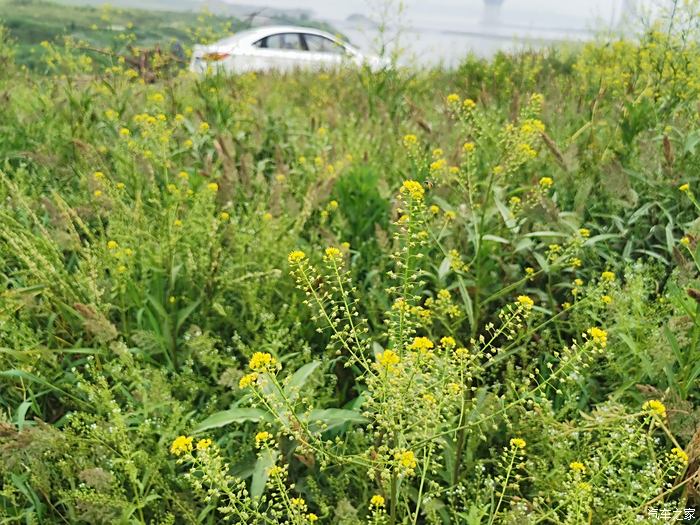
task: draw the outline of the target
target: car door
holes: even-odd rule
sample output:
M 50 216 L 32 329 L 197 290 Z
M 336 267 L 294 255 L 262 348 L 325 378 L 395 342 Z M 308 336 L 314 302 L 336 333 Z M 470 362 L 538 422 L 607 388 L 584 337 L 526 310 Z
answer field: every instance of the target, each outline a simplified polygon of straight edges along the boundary
M 341 44 L 330 39 L 316 34 L 304 33 L 302 36 L 305 49 L 307 54 L 306 59 L 310 68 L 317 69 L 332 69 L 341 65 L 346 55 L 346 50 Z
M 257 70 L 274 70 L 284 72 L 294 71 L 294 69 L 303 68 L 307 65 L 306 54 L 302 37 L 300 33 L 276 33 L 263 38 L 253 44 L 254 52 L 256 59 Z

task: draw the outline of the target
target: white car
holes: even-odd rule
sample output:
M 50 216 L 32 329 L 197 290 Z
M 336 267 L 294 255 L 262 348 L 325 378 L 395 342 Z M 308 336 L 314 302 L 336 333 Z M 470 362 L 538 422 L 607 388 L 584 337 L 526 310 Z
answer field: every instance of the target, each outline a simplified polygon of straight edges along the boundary
M 254 71 L 276 71 L 287 72 L 299 69 L 310 70 L 334 69 L 344 64 L 366 65 L 375 71 L 387 66 L 388 62 L 376 56 L 367 56 L 345 42 L 326 32 L 310 28 L 290 26 L 268 26 L 247 30 L 207 46 L 194 45 L 190 70 L 200 74 L 209 71 L 217 71 L 233 73 L 242 73 Z

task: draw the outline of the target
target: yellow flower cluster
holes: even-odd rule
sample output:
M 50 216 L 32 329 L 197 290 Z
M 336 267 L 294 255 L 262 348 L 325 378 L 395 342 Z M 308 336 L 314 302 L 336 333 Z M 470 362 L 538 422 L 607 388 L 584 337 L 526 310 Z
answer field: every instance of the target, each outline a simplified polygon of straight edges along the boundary
M 256 372 L 263 372 L 271 370 L 276 365 L 276 361 L 272 355 L 266 352 L 255 352 L 250 360 L 249 365 L 250 369 Z
M 192 437 L 182 436 L 178 436 L 173 442 L 170 448 L 170 452 L 175 455 L 179 456 L 184 453 L 188 453 L 192 451 L 193 447 L 192 443 L 193 439 Z
M 336 262 L 342 259 L 342 253 L 338 248 L 332 247 L 328 247 L 325 251 L 325 257 L 327 261 L 336 261 Z
M 603 271 L 601 275 L 601 279 L 606 282 L 613 282 L 616 278 L 614 273 L 609 271 Z
M 459 95 L 455 93 L 451 93 L 446 97 L 446 101 L 448 105 L 456 105 L 460 103 L 460 99 Z
M 524 449 L 526 446 L 526 442 L 524 439 L 520 438 L 513 438 L 510 440 L 510 444 L 511 448 L 516 449 Z
M 377 508 L 386 506 L 385 505 L 385 499 L 383 496 L 379 495 L 373 495 L 371 499 L 370 500 L 370 505 Z
M 412 148 L 416 146 L 418 141 L 417 136 L 413 134 L 408 134 L 403 137 L 403 145 L 408 149 Z
M 524 295 L 520 295 L 517 299 L 518 304 L 527 310 L 531 310 L 532 309 L 534 305 L 534 301 L 529 297 Z
M 385 351 L 377 355 L 377 360 L 380 365 L 385 368 L 390 369 L 396 365 L 400 363 L 400 358 L 398 354 L 391 350 L 385 350 Z
M 409 349 L 414 350 L 421 352 L 426 352 L 434 348 L 434 345 L 432 341 L 426 337 L 415 337 L 412 343 L 410 344 Z
M 202 439 L 197 442 L 196 446 L 197 450 L 202 451 L 207 450 L 212 444 L 212 440 L 210 439 Z
M 659 417 L 664 417 L 666 413 L 666 407 L 661 401 L 657 400 L 649 400 L 643 404 L 642 409 L 647 411 L 654 415 L 661 416 Z
M 408 180 L 403 183 L 401 191 L 404 193 L 408 193 L 413 200 L 418 201 L 423 200 L 424 196 L 424 189 L 422 185 L 418 182 L 413 180 Z
M 592 327 L 587 330 L 588 334 L 591 338 L 594 344 L 601 348 L 605 348 L 607 344 L 607 332 L 597 327 Z
M 244 389 L 249 387 L 253 385 L 257 380 L 258 374 L 254 372 L 247 374 L 242 377 L 239 382 L 239 388 Z
M 446 336 L 441 338 L 440 342 L 442 347 L 449 349 L 456 347 L 456 342 L 454 338 L 450 336 Z
M 585 473 L 586 469 L 586 468 L 583 463 L 576 461 L 572 462 L 571 462 L 569 466 L 572 471 L 577 472 Z
M 297 250 L 291 252 L 288 256 L 288 262 L 291 264 L 297 264 L 304 260 L 306 258 L 306 254 L 303 251 Z
M 417 462 L 415 456 L 413 452 L 409 450 L 400 450 L 395 453 L 395 458 L 400 466 L 404 469 L 408 470 L 412 470 L 416 468 Z
M 272 436 L 269 432 L 265 431 L 260 431 L 262 432 L 258 432 L 255 436 L 255 443 L 257 447 L 261 447 L 266 441 L 270 440 Z
M 686 452 L 681 449 L 677 447 L 674 447 L 671 451 L 670 455 L 674 459 L 678 461 L 682 464 L 687 464 L 688 462 L 688 456 Z

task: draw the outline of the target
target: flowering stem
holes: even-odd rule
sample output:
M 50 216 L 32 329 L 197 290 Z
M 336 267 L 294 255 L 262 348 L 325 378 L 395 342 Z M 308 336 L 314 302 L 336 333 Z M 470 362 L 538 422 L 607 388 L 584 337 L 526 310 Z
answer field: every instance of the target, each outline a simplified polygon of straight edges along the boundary
M 517 455 L 518 451 L 518 447 L 513 447 L 512 453 L 502 488 L 498 502 L 494 510 L 488 523 L 488 525 L 492 525 L 497 514 L 499 510 L 507 488 L 509 479 L 511 474 L 515 459 Z

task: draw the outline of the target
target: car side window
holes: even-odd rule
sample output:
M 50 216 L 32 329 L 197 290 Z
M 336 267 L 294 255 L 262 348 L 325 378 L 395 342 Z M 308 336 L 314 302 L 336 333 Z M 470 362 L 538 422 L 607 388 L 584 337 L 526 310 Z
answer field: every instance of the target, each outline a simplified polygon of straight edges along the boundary
M 271 35 L 255 43 L 255 47 L 279 50 L 291 50 L 300 51 L 304 50 L 303 44 L 299 33 L 280 33 Z
M 318 35 L 308 34 L 304 34 L 304 39 L 308 50 L 312 52 L 342 54 L 345 52 L 343 46 L 327 38 Z

